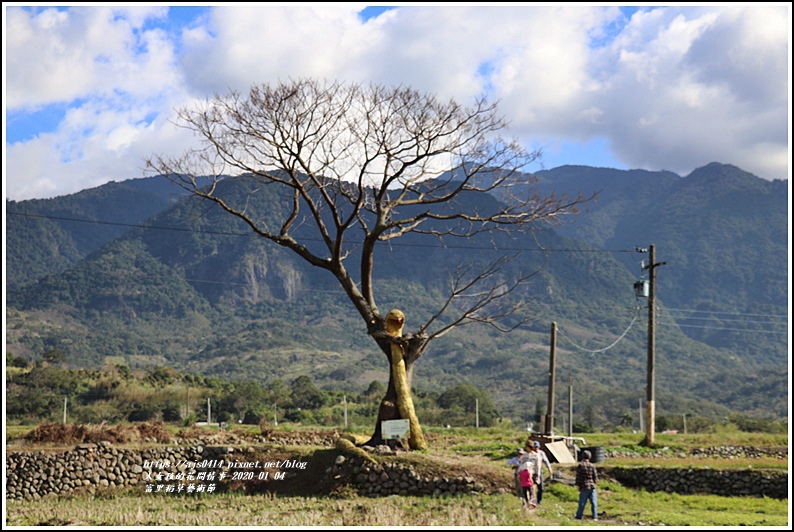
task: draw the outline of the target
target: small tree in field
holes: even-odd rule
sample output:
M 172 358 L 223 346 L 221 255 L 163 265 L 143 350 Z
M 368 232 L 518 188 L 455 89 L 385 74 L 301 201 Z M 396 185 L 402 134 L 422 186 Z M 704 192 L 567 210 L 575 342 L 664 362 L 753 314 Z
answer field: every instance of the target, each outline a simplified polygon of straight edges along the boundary
M 521 319 L 506 327 L 504 319 L 517 314 L 524 303 L 509 301 L 512 293 L 529 278 L 521 274 L 507 282 L 501 275 L 510 258 L 502 256 L 478 271 L 464 266 L 453 277 L 446 299 L 414 333 L 403 333 L 405 315 L 397 309 L 381 314 L 372 281 L 378 243 L 389 242 L 411 233 L 433 235 L 443 241 L 494 232 L 528 233 L 536 225 L 575 211 L 584 198 L 542 197 L 534 192 L 532 176 L 522 171 L 540 155 L 496 136 L 507 125 L 493 104 L 480 97 L 469 108 L 406 88 L 301 80 L 278 84 L 253 86 L 246 97 L 234 91 L 178 112 L 178 124 L 197 133 L 202 146 L 179 156 L 155 156 L 146 160 L 148 169 L 167 176 L 193 194 L 214 203 L 245 222 L 257 235 L 291 250 L 314 267 L 326 270 L 335 277 L 389 362 L 390 376 L 370 444 L 382 443 L 381 420 L 410 418 L 409 448 L 418 449 L 427 447 L 414 411 L 410 390 L 413 366 L 433 340 L 461 325 L 481 322 L 507 331 L 521 324 Z M 250 214 L 243 205 L 224 198 L 217 185 L 223 175 L 248 173 L 264 185 L 281 187 L 291 199 L 277 215 L 279 225 L 267 224 Z M 456 200 L 475 192 L 499 192 L 500 208 L 483 213 L 461 208 Z M 320 252 L 314 242 L 300 241 L 297 228 L 312 223 L 322 243 Z

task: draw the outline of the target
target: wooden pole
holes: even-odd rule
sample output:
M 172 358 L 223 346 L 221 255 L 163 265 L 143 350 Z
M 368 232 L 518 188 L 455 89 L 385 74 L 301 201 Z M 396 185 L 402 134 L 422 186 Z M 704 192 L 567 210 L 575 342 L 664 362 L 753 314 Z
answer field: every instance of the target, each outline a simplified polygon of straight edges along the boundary
M 568 436 L 571 437 L 573 432 L 573 404 L 572 381 L 572 376 L 569 376 L 568 397 Z
M 653 446 L 655 439 L 655 298 L 656 288 L 655 284 L 656 274 L 656 267 L 667 264 L 664 262 L 656 263 L 655 247 L 652 243 L 649 247 L 649 257 L 650 263 L 647 267 L 649 271 L 650 288 L 649 295 L 648 318 L 648 331 L 647 342 L 648 346 L 647 363 L 646 420 L 646 437 L 644 442 L 646 446 Z
M 642 398 L 638 399 L 639 415 L 639 427 L 640 433 L 644 431 L 643 415 Z
M 550 350 L 549 384 L 546 423 L 544 433 L 549 436 L 553 436 L 554 418 L 555 377 L 556 338 L 557 329 L 556 322 L 552 322 L 551 327 Z

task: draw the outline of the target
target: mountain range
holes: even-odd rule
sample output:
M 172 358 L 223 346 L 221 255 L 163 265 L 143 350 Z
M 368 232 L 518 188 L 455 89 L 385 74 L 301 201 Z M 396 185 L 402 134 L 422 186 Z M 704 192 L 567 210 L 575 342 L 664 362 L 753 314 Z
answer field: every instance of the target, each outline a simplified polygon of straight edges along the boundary
M 540 230 L 532 237 L 499 241 L 499 247 L 516 255 L 513 267 L 536 272 L 523 295 L 531 301 L 531 323 L 506 334 L 472 324 L 436 341 L 415 368 L 414 391 L 419 394 L 465 382 L 489 391 L 502 415 L 525 421 L 547 397 L 550 325 L 557 324 L 556 364 L 558 405 L 567 402 L 566 383 L 572 387 L 575 415 L 587 407 L 600 425 L 616 424 L 646 396 L 647 299 L 635 296 L 633 284 L 647 275 L 648 245 L 654 245 L 657 260 L 666 263 L 657 269 L 656 386 L 658 412 L 718 417 L 733 412 L 773 419 L 788 418 L 788 181 L 766 181 L 731 165 L 712 163 L 682 177 L 673 173 L 566 166 L 536 173 L 541 194 L 598 195 L 577 215 L 553 229 Z M 332 278 L 286 250 L 260 240 L 234 218 L 191 197 L 163 176 L 114 182 L 51 200 L 6 201 L 6 350 L 34 360 L 47 350 L 60 349 L 75 368 L 121 363 L 133 369 L 160 366 L 232 379 L 267 381 L 309 375 L 321 387 L 363 391 L 373 380 L 387 381 L 386 361 Z M 418 234 L 379 249 L 375 271 L 381 305 L 406 311 L 407 329 L 437 311 L 449 273 L 462 263 L 492 259 L 493 246 L 475 239 L 464 246 L 445 248 Z M 249 207 L 265 221 L 281 199 L 269 192 L 258 194 Z M 229 194 L 250 195 L 254 183 L 242 176 L 223 179 Z M 499 196 L 467 198 L 483 205 L 501 200 Z

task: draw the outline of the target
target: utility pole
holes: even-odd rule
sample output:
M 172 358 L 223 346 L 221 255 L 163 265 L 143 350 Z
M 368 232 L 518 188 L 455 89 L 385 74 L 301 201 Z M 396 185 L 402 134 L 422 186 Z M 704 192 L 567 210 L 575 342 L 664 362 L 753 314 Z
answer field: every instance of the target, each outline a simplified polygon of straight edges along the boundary
M 550 349 L 549 389 L 548 394 L 548 399 L 546 421 L 544 432 L 546 436 L 553 436 L 554 419 L 555 375 L 556 338 L 557 329 L 556 322 L 552 322 L 551 326 Z
M 643 417 L 642 398 L 638 399 L 639 413 L 639 427 L 640 433 L 644 431 Z
M 64 397 L 64 403 L 63 418 L 63 422 L 64 426 L 66 424 L 67 416 L 67 397 Z
M 347 428 L 348 424 L 347 410 L 347 406 L 346 395 L 343 396 L 344 408 L 344 427 Z
M 646 417 L 646 437 L 644 443 L 647 446 L 653 446 L 655 438 L 655 356 L 654 348 L 655 332 L 655 273 L 656 267 L 668 264 L 665 262 L 656 263 L 655 252 L 655 247 L 652 243 L 649 247 L 649 257 L 650 263 L 643 267 L 649 271 L 649 302 L 648 307 L 647 366 Z
M 573 404 L 572 381 L 572 376 L 569 376 L 568 397 L 568 436 L 572 438 L 573 428 Z
M 207 401 L 207 407 L 208 427 L 211 423 L 211 406 L 210 399 L 208 396 Z

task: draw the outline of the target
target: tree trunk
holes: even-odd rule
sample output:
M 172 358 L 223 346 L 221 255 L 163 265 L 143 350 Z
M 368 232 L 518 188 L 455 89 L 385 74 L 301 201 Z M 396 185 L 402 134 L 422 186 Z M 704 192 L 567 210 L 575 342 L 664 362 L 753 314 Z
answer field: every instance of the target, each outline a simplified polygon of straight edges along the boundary
M 411 394 L 411 383 L 413 364 L 421 355 L 424 344 L 421 337 L 410 336 L 402 337 L 402 325 L 404 318 L 400 311 L 399 326 L 390 324 L 390 319 L 396 311 L 391 311 L 387 317 L 386 327 L 388 333 L 385 338 L 377 338 L 378 343 L 386 354 L 390 364 L 389 382 L 386 393 L 381 402 L 374 432 L 370 440 L 365 444 L 373 446 L 385 444 L 382 432 L 382 421 L 401 419 L 408 419 L 410 424 L 408 440 L 410 450 L 424 450 L 427 446 L 420 424 L 416 415 Z
M 382 434 L 382 422 L 387 420 L 408 419 L 410 423 L 410 430 L 408 438 L 408 445 L 411 450 L 421 450 L 426 449 L 427 445 L 423 435 L 422 428 L 416 415 L 411 395 L 411 384 L 412 364 L 406 365 L 407 361 L 411 360 L 410 356 L 403 355 L 401 346 L 393 343 L 389 358 L 390 366 L 390 376 L 387 390 L 381 402 L 374 432 L 371 438 L 365 445 L 375 446 L 387 443 Z

